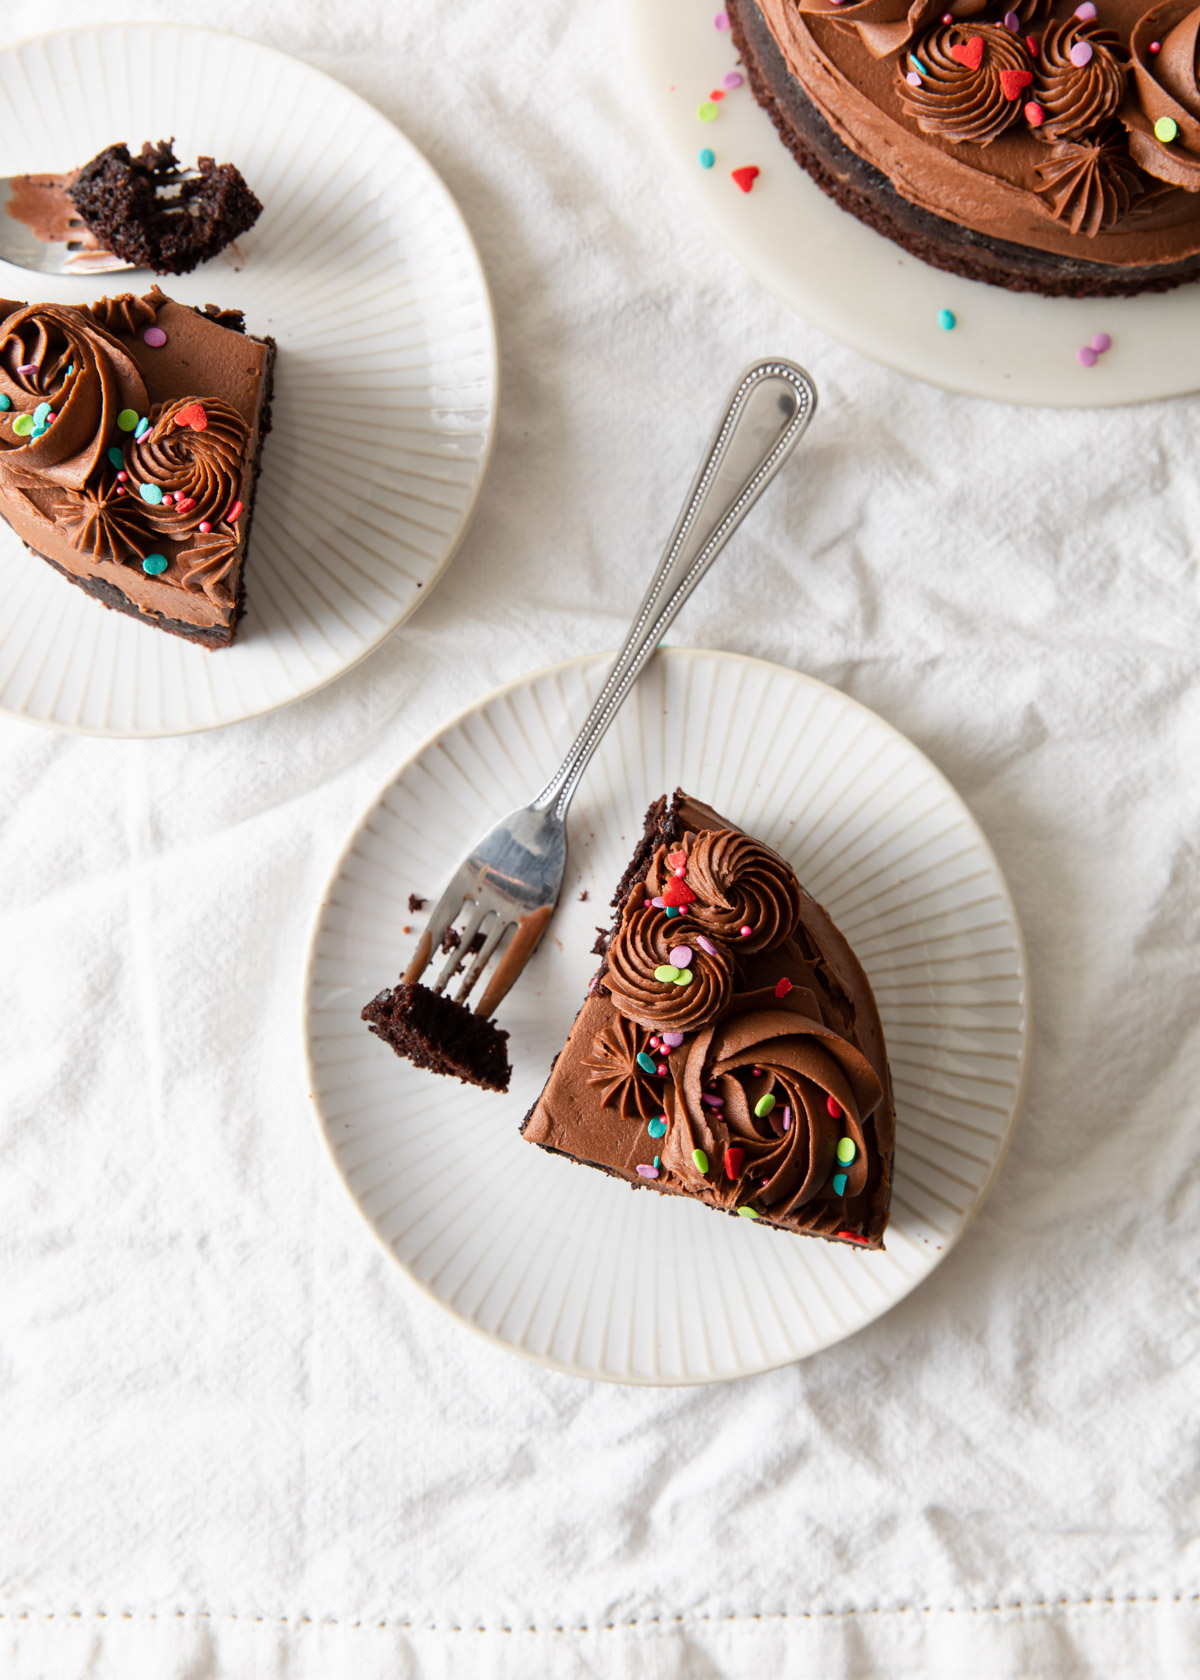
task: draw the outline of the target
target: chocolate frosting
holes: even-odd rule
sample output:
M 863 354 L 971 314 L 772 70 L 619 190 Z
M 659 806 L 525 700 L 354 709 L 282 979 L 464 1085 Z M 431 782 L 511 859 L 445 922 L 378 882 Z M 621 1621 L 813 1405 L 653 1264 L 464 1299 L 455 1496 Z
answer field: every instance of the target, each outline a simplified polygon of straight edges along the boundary
M 1032 62 L 1025 42 L 1001 26 L 991 25 L 940 25 L 923 36 L 900 67 L 900 96 L 924 133 L 940 136 L 954 142 L 988 146 L 1023 114 L 1023 90 L 1033 82 Z M 920 76 L 919 86 L 910 85 L 906 76 L 914 72 Z
M 141 522 L 137 503 L 127 494 L 118 496 L 116 482 L 93 486 L 81 492 L 61 490 L 53 503 L 53 516 L 75 549 L 90 556 L 93 561 L 140 562 L 154 548 L 154 539 Z
M 191 593 L 204 595 L 217 606 L 227 608 L 233 605 L 233 597 L 226 581 L 237 557 L 238 541 L 237 536 L 226 528 L 208 533 L 196 533 L 190 545 L 180 551 L 177 558 L 182 586 Z
M 637 1117 L 648 1120 L 663 1114 L 663 1083 L 656 1078 L 652 1086 L 650 1077 L 637 1062 L 638 1053 L 649 1053 L 647 1036 L 631 1021 L 618 1013 L 596 1036 L 584 1063 L 589 1081 L 598 1087 L 604 1105 L 616 1109 L 624 1118 Z
M 1072 233 L 1091 238 L 1120 222 L 1144 195 L 1145 181 L 1122 146 L 1107 140 L 1095 143 L 1062 143 L 1053 147 L 1038 168 L 1039 188 L 1056 219 L 1068 225 Z
M 758 840 L 737 830 L 725 829 L 686 835 L 678 851 L 686 855 L 685 879 L 696 900 L 686 907 L 689 925 L 716 940 L 728 942 L 745 955 L 772 949 L 792 935 L 800 916 L 800 888 L 793 871 L 780 856 Z M 667 855 L 676 849 L 663 846 L 655 852 L 647 879 L 647 895 L 652 898 L 663 894 L 674 874 Z M 751 929 L 747 936 L 740 934 L 743 927 Z
M 140 295 L 125 293 L 103 298 L 85 307 L 88 313 L 96 323 L 110 333 L 131 336 L 155 322 L 159 307 L 169 300 L 155 284 L 148 293 Z
M 1200 191 L 1200 7 L 1187 0 L 1169 0 L 1152 8 L 1137 22 L 1131 37 L 1134 87 L 1121 112 L 1132 156 L 1143 171 L 1189 193 Z M 1179 132 L 1171 143 L 1162 143 L 1154 134 L 1154 124 L 1162 117 L 1172 118 Z M 1149 52 L 1152 41 L 1161 44 L 1158 54 Z
M 648 902 L 644 886 L 638 885 L 631 893 L 610 950 L 602 983 L 620 1014 L 653 1030 L 687 1032 L 718 1015 L 728 1002 L 732 992 L 732 959 L 724 946 L 711 941 L 712 952 L 700 948 L 685 918 L 671 918 Z M 656 970 L 671 965 L 671 951 L 686 944 L 693 954 L 682 972 L 692 977 L 684 982 L 655 979 Z
M 147 406 L 146 387 L 134 362 L 118 341 L 78 309 L 52 304 L 20 306 L 0 304 L 8 313 L 0 340 L 0 391 L 12 402 L 0 431 L 0 481 L 18 485 L 41 482 L 81 491 L 103 457 L 106 444 L 117 431 L 117 414 L 128 407 L 144 413 Z M 19 413 L 30 413 L 46 402 L 56 417 L 39 437 L 22 436 L 11 429 Z
M 1050 24 L 1042 36 L 1035 71 L 1032 97 L 1041 105 L 1046 117 L 1036 136 L 1047 141 L 1076 140 L 1102 133 L 1118 113 L 1124 97 L 1127 76 L 1125 57 L 1116 33 L 1073 17 Z M 1085 48 L 1092 54 L 1086 63 L 1077 66 L 1070 55 Z
M 196 531 L 202 521 L 215 526 L 223 521 L 237 498 L 248 427 L 236 410 L 218 399 L 187 396 L 150 410 L 150 429 L 138 440 L 131 440 L 125 447 L 125 465 L 129 474 L 131 493 L 139 493 L 142 485 L 153 485 L 173 500 L 145 504 L 144 517 L 149 527 L 179 541 Z
M 945 7 L 934 0 L 855 0 L 839 5 L 836 0 L 795 0 L 795 11 L 816 16 L 834 17 L 841 23 L 854 26 L 867 49 L 877 58 L 883 58 L 902 47 L 922 28 Z M 983 9 L 988 0 L 957 0 L 957 4 L 975 11 Z M 955 15 L 968 15 L 956 10 Z

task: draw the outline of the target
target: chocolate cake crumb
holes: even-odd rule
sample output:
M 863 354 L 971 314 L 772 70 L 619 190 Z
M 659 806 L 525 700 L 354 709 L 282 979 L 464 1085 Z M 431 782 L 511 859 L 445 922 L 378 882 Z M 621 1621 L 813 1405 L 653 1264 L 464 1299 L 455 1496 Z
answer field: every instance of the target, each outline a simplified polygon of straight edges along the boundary
M 361 1012 L 361 1018 L 397 1055 L 435 1073 L 455 1077 L 462 1082 L 501 1092 L 507 1090 L 511 1073 L 506 1048 L 508 1033 L 461 1004 L 420 985 L 400 981 L 396 987 L 381 991 Z
M 421 911 L 426 907 L 427 899 L 415 893 L 408 894 L 408 908 L 411 914 L 415 914 Z

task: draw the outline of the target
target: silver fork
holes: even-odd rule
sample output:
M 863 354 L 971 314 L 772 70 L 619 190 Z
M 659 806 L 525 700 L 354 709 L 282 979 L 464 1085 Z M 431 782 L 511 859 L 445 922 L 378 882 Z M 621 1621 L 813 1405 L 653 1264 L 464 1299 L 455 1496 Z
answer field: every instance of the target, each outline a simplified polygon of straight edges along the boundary
M 0 179 L 0 260 L 35 272 L 84 276 L 129 271 L 135 266 L 103 248 L 83 222 L 65 188 L 72 176 L 61 174 L 32 174 Z M 169 189 L 195 176 L 196 170 L 177 170 L 163 176 L 158 186 Z M 41 231 L 36 233 L 30 217 Z
M 800 367 L 777 358 L 755 364 L 742 376 L 705 453 L 656 572 L 602 688 L 564 761 L 534 800 L 501 819 L 470 849 L 433 911 L 403 979 L 414 984 L 468 905 L 468 918 L 432 990 L 441 994 L 467 959 L 477 938 L 483 940 L 455 995 L 463 1003 L 493 957 L 498 959 L 474 1012 L 490 1019 L 532 954 L 557 903 L 568 853 L 565 818 L 573 795 L 606 730 L 676 614 L 808 426 L 816 406 L 816 389 Z

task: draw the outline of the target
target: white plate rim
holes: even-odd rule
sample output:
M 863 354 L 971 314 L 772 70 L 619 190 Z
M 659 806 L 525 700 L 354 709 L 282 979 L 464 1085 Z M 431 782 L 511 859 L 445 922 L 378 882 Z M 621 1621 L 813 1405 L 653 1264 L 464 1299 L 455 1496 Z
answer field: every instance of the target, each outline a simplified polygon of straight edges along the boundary
M 359 1219 L 387 1258 L 412 1286 L 449 1317 L 491 1345 L 536 1365 L 574 1378 L 642 1388 L 685 1388 L 737 1381 L 802 1362 L 838 1345 L 848 1335 L 833 1336 L 808 1353 L 707 1375 L 654 1377 L 621 1375 L 579 1367 L 506 1340 L 445 1301 L 405 1263 L 366 1214 L 338 1158 L 317 1097 L 318 1071 L 313 1061 L 309 1017 L 317 949 L 331 893 L 370 816 L 391 789 L 438 741 L 473 714 L 515 691 L 545 677 L 577 669 L 607 657 L 602 653 L 587 653 L 538 668 L 497 687 L 455 713 L 427 735 L 385 779 L 359 813 L 339 851 L 316 904 L 300 972 L 298 1023 L 301 1056 L 311 1118 L 325 1155 Z M 913 755 L 945 795 L 958 808 L 992 871 L 1013 932 L 1024 1005 L 1020 1025 L 1020 1061 L 1009 1119 L 990 1166 L 965 1217 L 925 1267 L 888 1298 L 886 1306 L 847 1335 L 868 1329 L 913 1292 L 944 1262 L 977 1217 L 1007 1157 L 1024 1105 L 1031 1063 L 1033 1010 L 1027 950 L 1020 919 L 1005 875 L 982 827 L 948 778 L 914 742 L 872 708 L 819 679 L 775 662 L 726 650 L 670 646 L 657 649 L 654 659 L 715 659 L 783 674 L 834 696 L 850 710 L 864 715 Z
M 155 19 L 131 19 L 64 26 L 35 32 L 0 44 L 0 56 L 57 37 L 137 30 L 159 33 L 186 33 L 237 42 L 301 67 L 304 71 L 336 85 L 348 99 L 388 127 L 399 141 L 420 158 L 435 189 L 443 194 L 446 212 L 453 219 L 477 270 L 485 316 L 486 348 L 491 360 L 492 398 L 477 477 L 455 533 L 442 560 L 400 614 L 344 664 L 282 699 L 224 718 L 169 728 L 126 729 L 101 727 L 36 716 L 0 703 L 0 715 L 60 733 L 100 739 L 166 739 L 223 729 L 275 713 L 332 685 L 368 658 L 422 606 L 450 566 L 471 527 L 488 476 L 497 436 L 501 390 L 500 354 L 494 302 L 479 248 L 459 205 L 440 174 L 416 144 L 386 114 L 346 84 L 297 55 L 245 35 L 208 26 Z

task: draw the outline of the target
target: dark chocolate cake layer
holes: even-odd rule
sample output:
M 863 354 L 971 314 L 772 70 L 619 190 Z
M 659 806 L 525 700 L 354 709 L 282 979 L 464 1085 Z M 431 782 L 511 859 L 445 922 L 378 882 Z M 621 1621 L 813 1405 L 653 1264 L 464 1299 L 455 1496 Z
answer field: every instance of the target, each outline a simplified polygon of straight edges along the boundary
M 604 961 L 545 1087 L 521 1128 L 526 1140 L 626 1181 L 790 1231 L 873 1248 L 881 1247 L 890 1201 L 894 1116 L 883 1034 L 869 983 L 847 942 L 782 858 L 694 798 L 679 791 L 656 802 L 614 899 L 617 921 L 604 942 Z
M 362 1009 L 361 1018 L 396 1054 L 422 1068 L 491 1090 L 507 1091 L 511 1072 L 506 1049 L 508 1034 L 458 1002 L 421 985 L 401 980 L 395 987 L 383 990 Z

